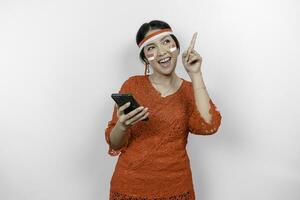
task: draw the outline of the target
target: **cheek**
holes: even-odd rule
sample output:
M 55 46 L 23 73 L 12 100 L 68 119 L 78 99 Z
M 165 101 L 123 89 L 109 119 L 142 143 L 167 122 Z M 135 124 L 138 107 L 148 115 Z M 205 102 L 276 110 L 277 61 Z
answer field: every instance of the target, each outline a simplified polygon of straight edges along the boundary
M 175 47 L 176 49 L 171 53 L 173 60 L 174 61 L 178 59 L 179 53 L 179 49 Z
M 155 54 L 153 53 L 146 53 L 146 55 L 145 55 L 148 60 L 150 61 L 154 60 L 155 56 Z
M 169 49 L 171 53 L 175 51 L 176 51 L 177 47 L 176 48 L 176 44 L 172 44 L 169 48 Z

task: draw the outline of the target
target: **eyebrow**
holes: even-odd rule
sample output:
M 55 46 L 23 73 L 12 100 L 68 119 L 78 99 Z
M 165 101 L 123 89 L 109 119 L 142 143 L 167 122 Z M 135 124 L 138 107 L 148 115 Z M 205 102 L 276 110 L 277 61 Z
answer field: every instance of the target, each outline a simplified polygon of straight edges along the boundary
M 169 35 L 164 36 L 162 39 L 159 40 L 161 41 L 165 39 L 167 37 L 169 37 Z M 150 43 L 146 46 L 153 45 L 154 45 L 154 43 Z

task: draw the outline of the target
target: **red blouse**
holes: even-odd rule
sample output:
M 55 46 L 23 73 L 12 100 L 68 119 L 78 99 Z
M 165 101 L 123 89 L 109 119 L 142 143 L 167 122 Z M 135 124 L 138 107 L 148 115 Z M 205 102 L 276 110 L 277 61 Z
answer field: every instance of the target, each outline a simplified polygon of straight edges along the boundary
M 128 130 L 129 138 L 126 145 L 118 150 L 113 150 L 110 145 L 109 135 L 118 119 L 115 106 L 113 110 L 112 118 L 108 123 L 105 132 L 106 141 L 109 146 L 108 154 L 112 156 L 119 156 L 110 184 L 110 200 L 132 199 L 133 200 L 154 200 L 177 199 L 194 200 L 195 196 L 189 158 L 186 150 L 186 146 L 189 132 L 198 135 L 210 135 L 216 133 L 221 123 L 221 116 L 214 103 L 210 99 L 210 114 L 212 114 L 212 123 L 209 124 L 205 122 L 197 108 L 194 97 L 193 87 L 191 82 L 183 79 L 182 83 L 179 89 L 174 93 L 165 97 L 161 97 L 159 92 L 155 89 L 149 79 L 148 75 L 137 75 L 129 77 L 123 84 L 119 93 L 132 93 L 140 105 L 149 108 L 148 121 L 140 121 L 130 126 Z

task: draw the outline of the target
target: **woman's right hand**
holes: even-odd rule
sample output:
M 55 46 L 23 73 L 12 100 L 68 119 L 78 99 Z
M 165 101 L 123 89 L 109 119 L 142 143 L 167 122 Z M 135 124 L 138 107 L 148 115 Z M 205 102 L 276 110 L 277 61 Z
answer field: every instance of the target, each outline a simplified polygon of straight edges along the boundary
M 127 102 L 127 103 L 117 109 L 118 122 L 117 123 L 123 130 L 127 130 L 129 127 L 130 126 L 146 118 L 149 114 L 147 106 L 145 109 L 143 106 L 141 106 L 139 107 L 126 114 L 125 115 L 124 110 L 130 106 L 129 102 Z M 117 104 L 116 105 L 117 107 Z

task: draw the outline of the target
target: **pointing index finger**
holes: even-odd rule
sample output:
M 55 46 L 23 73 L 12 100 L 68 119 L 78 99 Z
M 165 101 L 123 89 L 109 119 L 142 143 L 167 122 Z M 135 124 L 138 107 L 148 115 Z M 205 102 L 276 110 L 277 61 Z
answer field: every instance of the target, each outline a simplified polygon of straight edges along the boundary
M 196 40 L 197 36 L 197 32 L 196 31 L 193 35 L 192 41 L 191 41 L 189 49 L 190 49 L 190 51 L 194 49 L 194 47 Z
M 187 52 L 187 57 L 186 55 L 187 58 L 187 62 L 189 60 L 189 56 L 191 52 L 194 48 L 194 47 L 196 40 L 197 36 L 197 32 L 196 31 L 193 35 L 193 37 L 191 41 L 190 45 Z

